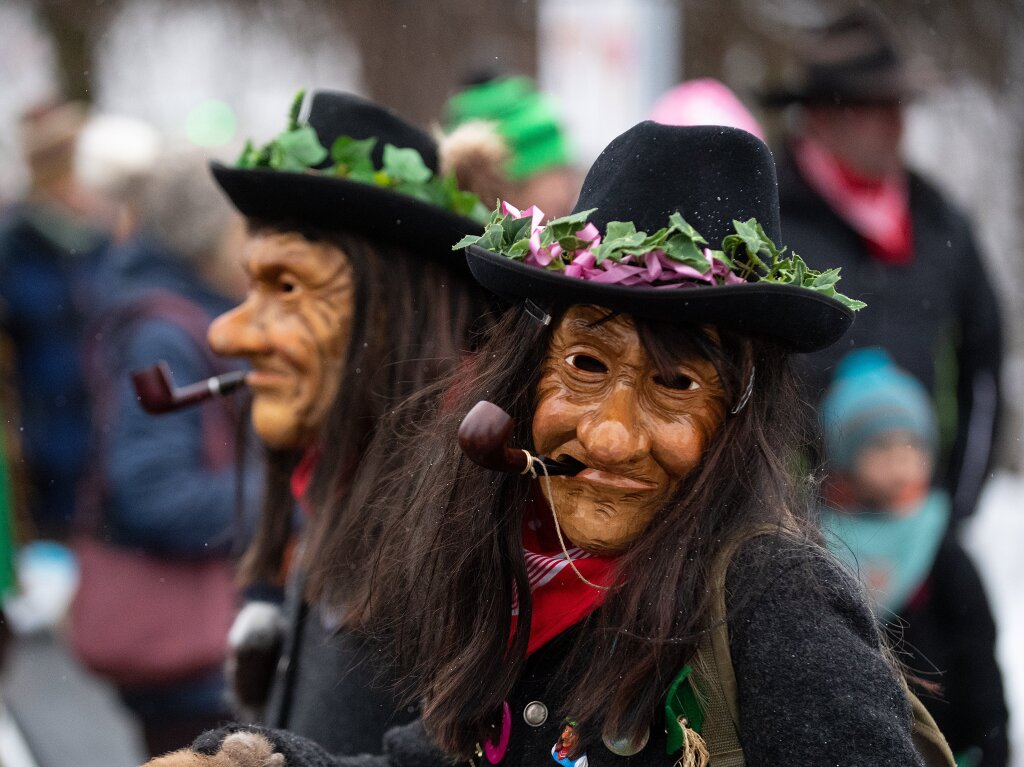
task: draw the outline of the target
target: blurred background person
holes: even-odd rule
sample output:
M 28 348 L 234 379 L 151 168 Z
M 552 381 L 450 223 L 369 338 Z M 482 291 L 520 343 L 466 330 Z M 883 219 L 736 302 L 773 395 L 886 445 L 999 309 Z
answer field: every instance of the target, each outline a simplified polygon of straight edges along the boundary
M 820 414 L 829 469 L 821 521 L 833 552 L 857 571 L 874 600 L 879 621 L 888 626 L 907 669 L 939 688 L 921 697 L 957 756 L 959 767 L 1005 767 L 1008 758 L 1007 713 L 1000 670 L 995 656 L 996 628 L 979 574 L 950 529 L 949 495 L 932 484 L 937 446 L 937 427 L 932 404 L 924 387 L 877 347 L 854 351 L 837 364 L 836 375 L 823 401 Z
M 7 405 L 1 393 L 6 388 L 3 381 L 0 381 L 0 668 L 2 668 L 6 649 L 10 636 L 10 630 L 3 609 L 2 599 L 13 592 L 17 585 L 15 566 L 16 536 L 15 523 L 15 503 L 11 469 L 11 450 L 6 427 Z M 3 376 L 4 368 L 0 363 L 0 376 Z
M 244 506 L 238 482 L 255 489 L 259 481 L 252 461 L 241 478 L 235 470 L 235 440 L 241 418 L 230 397 L 159 417 L 141 411 L 129 373 L 163 359 L 178 382 L 187 383 L 225 372 L 233 367 L 213 355 L 204 338 L 210 319 L 233 306 L 245 292 L 246 280 L 239 265 L 242 225 L 209 176 L 204 152 L 164 149 L 143 177 L 133 170 L 125 183 L 108 185 L 108 191 L 120 188 L 124 239 L 107 253 L 99 277 L 105 293 L 95 304 L 94 341 L 86 356 L 94 420 L 94 457 L 82 494 L 81 525 L 88 536 L 77 543 L 82 581 L 72 609 L 72 644 L 84 664 L 116 684 L 125 704 L 139 717 L 149 752 L 154 755 L 182 746 L 226 715 L 223 672 L 228 630 L 236 606 L 231 551 L 243 526 L 236 526 L 236 510 Z M 101 144 L 114 148 L 131 146 L 145 126 L 110 120 L 101 127 L 110 133 Z
M 29 508 L 37 536 L 58 539 L 66 537 L 75 502 L 75 490 L 85 464 L 89 432 L 88 409 L 79 352 L 92 289 L 91 282 L 106 236 L 95 198 L 86 192 L 73 176 L 76 141 L 85 120 L 84 106 L 75 102 L 41 106 L 27 112 L 20 122 L 20 136 L 31 183 L 24 199 L 8 208 L 0 219 L 0 329 L 12 343 Z
M 582 180 L 572 166 L 569 141 L 552 100 L 538 91 L 532 80 L 526 77 L 505 77 L 485 75 L 471 81 L 467 86 L 449 99 L 444 108 L 444 128 L 449 133 L 468 123 L 490 123 L 507 143 L 508 153 L 504 167 L 506 175 L 488 190 L 476 179 L 458 179 L 464 188 L 477 189 L 485 205 L 492 209 L 497 196 L 519 207 L 537 205 L 550 219 L 566 215 L 572 210 Z
M 782 223 L 790 247 L 798 253 L 829 253 L 829 264 L 840 267 L 845 290 L 870 305 L 851 330 L 848 341 L 827 352 L 808 356 L 804 369 L 810 397 L 819 399 L 840 356 L 851 347 L 880 345 L 887 349 L 899 365 L 923 382 L 939 405 L 944 428 L 940 482 L 951 494 L 954 520 L 972 513 L 989 470 L 999 409 L 1002 333 L 999 309 L 969 222 L 934 186 L 903 164 L 901 152 L 905 103 L 927 83 L 926 76 L 903 61 L 883 18 L 863 7 L 810 34 L 798 51 L 803 71 L 798 83 L 766 93 L 766 106 L 796 106 L 794 132 L 777 155 Z
M 651 109 L 649 119 L 668 125 L 690 126 L 695 125 L 717 125 L 730 126 L 744 130 L 766 141 L 762 128 L 751 112 L 728 86 L 713 78 L 700 78 L 682 82 L 662 94 Z

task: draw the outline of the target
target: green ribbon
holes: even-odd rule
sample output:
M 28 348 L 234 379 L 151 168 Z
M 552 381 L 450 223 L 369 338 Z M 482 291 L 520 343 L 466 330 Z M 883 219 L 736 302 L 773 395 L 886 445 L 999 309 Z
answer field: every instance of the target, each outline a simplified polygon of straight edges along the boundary
M 665 716 L 665 727 L 667 735 L 666 754 L 671 755 L 681 750 L 684 742 L 683 729 L 679 722 L 681 718 L 686 720 L 688 728 L 697 733 L 701 732 L 704 719 L 704 713 L 697 696 L 692 666 L 686 665 L 675 678 L 668 690 L 664 706 Z

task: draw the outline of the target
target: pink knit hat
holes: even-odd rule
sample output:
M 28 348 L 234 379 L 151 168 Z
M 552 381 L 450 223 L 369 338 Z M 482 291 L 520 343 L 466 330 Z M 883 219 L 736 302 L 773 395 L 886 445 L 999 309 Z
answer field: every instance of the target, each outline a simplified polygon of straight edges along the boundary
M 649 118 L 662 124 L 683 126 L 704 125 L 722 125 L 742 129 L 764 140 L 763 132 L 758 122 L 732 91 L 720 81 L 709 78 L 684 81 L 666 92 L 655 104 Z

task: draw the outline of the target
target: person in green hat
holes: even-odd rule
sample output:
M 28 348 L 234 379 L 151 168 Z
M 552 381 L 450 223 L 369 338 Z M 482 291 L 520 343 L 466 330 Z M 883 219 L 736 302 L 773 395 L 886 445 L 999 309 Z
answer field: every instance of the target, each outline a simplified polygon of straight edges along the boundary
M 579 189 L 579 178 L 572 166 L 569 142 L 555 106 L 549 98 L 539 92 L 530 78 L 519 76 L 478 78 L 448 100 L 444 112 L 444 127 L 450 133 L 460 127 L 491 123 L 507 146 L 503 177 L 494 183 L 494 196 L 521 206 L 535 204 L 554 218 L 569 213 Z

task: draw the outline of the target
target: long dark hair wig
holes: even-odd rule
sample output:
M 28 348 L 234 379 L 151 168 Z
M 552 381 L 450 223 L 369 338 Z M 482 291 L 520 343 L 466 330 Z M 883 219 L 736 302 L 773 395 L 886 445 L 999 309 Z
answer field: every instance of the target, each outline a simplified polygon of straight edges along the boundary
M 349 486 L 380 419 L 415 394 L 459 367 L 472 349 L 475 337 L 489 322 L 489 304 L 454 253 L 429 254 L 375 241 L 356 234 L 313 229 L 299 224 L 268 224 L 250 222 L 250 233 L 281 231 L 298 233 L 313 242 L 324 241 L 339 247 L 351 261 L 355 280 L 353 324 L 339 389 L 325 419 L 317 443 L 319 455 L 304 502 L 315 512 L 301 549 L 299 565 L 308 572 L 307 594 L 311 599 L 323 592 L 325 581 L 324 560 L 344 554 L 345 545 L 337 537 Z M 264 496 L 256 533 L 239 566 L 242 584 L 279 582 L 292 532 L 295 506 L 289 482 L 302 451 L 267 449 Z M 407 408 L 400 411 L 406 420 L 418 417 L 418 410 Z
M 373 635 L 388 655 L 402 695 L 421 704 L 425 726 L 439 745 L 451 754 L 466 757 L 487 737 L 524 665 L 531 611 L 522 537 L 522 518 L 533 481 L 527 477 L 494 473 L 472 464 L 458 449 L 455 436 L 461 418 L 480 398 L 495 401 L 516 421 L 513 445 L 532 449 L 531 424 L 537 385 L 557 315 L 547 328 L 518 307 L 505 312 L 461 373 L 421 393 L 425 401 L 445 403 L 423 422 L 405 422 L 406 431 L 386 444 L 404 446 L 373 482 L 354 484 L 350 501 L 361 511 L 348 542 L 355 556 L 333 562 L 350 623 Z M 769 342 L 728 333 L 637 322 L 640 339 L 653 362 L 669 376 L 673 360 L 696 352 L 714 363 L 731 407 L 740 401 L 753 370 L 757 371 L 750 401 L 735 415 L 726 416 L 703 458 L 641 535 L 619 558 L 614 588 L 587 622 L 565 664 L 566 705 L 561 715 L 576 721 L 584 741 L 601 731 L 636 738 L 647 730 L 669 684 L 695 650 L 711 606 L 710 567 L 717 553 L 738 537 L 773 524 L 815 541 L 807 493 L 788 465 L 805 436 L 802 403 L 784 350 Z M 512 631 L 512 595 L 518 595 L 520 618 Z

